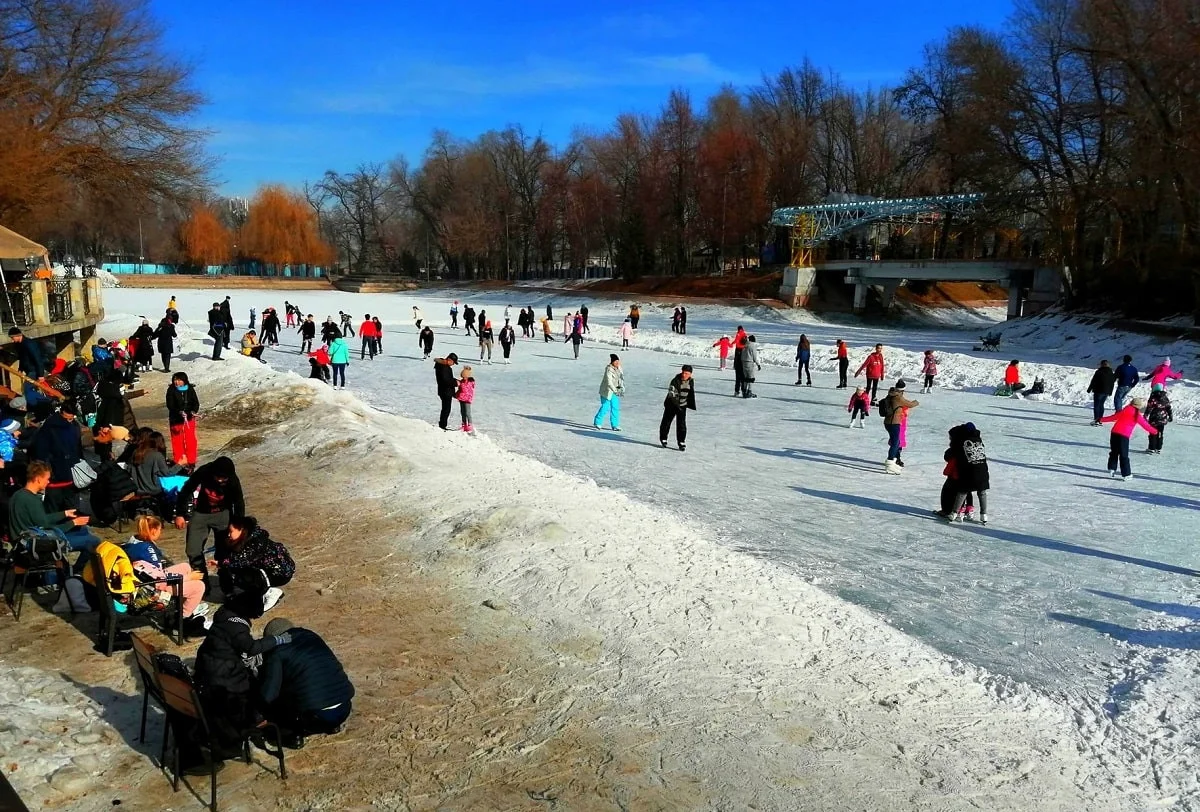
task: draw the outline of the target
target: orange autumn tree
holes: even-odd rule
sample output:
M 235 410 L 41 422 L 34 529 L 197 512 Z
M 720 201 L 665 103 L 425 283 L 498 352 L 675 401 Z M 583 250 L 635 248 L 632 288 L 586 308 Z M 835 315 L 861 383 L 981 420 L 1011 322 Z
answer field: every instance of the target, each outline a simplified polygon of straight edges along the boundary
M 232 252 L 232 236 L 230 231 L 222 224 L 214 211 L 203 204 L 195 203 L 188 218 L 179 227 L 179 240 L 183 256 L 189 264 L 204 267 L 212 265 L 223 265 L 228 261 Z
M 249 204 L 247 218 L 242 234 L 243 254 L 269 265 L 280 267 L 291 265 L 327 265 L 333 260 L 333 250 L 321 239 L 315 214 L 302 195 L 289 191 L 278 185 L 267 185 L 259 189 Z

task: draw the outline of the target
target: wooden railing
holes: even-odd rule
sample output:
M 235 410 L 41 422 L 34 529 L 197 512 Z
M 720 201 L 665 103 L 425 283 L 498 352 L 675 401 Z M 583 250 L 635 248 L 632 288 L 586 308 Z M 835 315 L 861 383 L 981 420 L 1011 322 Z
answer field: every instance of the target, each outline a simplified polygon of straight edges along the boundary
M 27 382 L 31 384 L 46 396 L 56 400 L 62 400 L 65 396 L 61 392 L 43 382 L 30 378 L 18 370 L 15 366 L 0 362 L 0 385 L 19 394 L 23 391 L 23 384 Z

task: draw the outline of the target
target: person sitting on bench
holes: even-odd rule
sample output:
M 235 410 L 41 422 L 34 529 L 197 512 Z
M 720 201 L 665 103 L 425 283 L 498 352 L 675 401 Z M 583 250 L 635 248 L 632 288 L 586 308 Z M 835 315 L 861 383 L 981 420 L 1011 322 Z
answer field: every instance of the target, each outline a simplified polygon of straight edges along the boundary
M 266 719 L 278 725 L 283 735 L 283 745 L 297 749 L 303 747 L 305 735 L 338 733 L 351 713 L 351 703 L 355 690 L 337 657 L 317 633 L 297 626 L 286 618 L 275 618 L 266 625 L 265 636 L 272 637 L 287 634 L 291 636 L 291 644 L 265 652 L 259 672 L 258 687 L 262 713 Z
M 89 554 L 101 540 L 87 529 L 89 516 L 78 516 L 74 509 L 47 513 L 40 495 L 45 492 L 51 477 L 51 465 L 36 459 L 27 465 L 25 486 L 11 496 L 8 505 L 9 531 L 12 538 L 17 538 L 23 531 L 35 528 L 60 530 L 66 538 L 72 550 L 82 553 L 75 565 L 76 574 L 80 574 Z

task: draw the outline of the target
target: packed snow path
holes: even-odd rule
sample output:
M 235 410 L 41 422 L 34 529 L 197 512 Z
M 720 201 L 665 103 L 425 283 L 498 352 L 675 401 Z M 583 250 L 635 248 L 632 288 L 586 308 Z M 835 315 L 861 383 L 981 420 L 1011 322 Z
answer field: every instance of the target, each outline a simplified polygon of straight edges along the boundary
M 380 316 L 385 326 L 383 357 L 359 362 L 357 337 L 348 377 L 350 392 L 379 409 L 435 422 L 438 409 L 431 363 L 422 361 L 410 308 L 418 303 L 437 333 L 434 357 L 454 352 L 476 371 L 474 422 L 479 433 L 505 447 L 710 526 L 730 545 L 788 567 L 949 654 L 1052 691 L 1082 691 L 1097 703 L 1120 699 L 1139 676 L 1124 641 L 1170 654 L 1200 648 L 1192 629 L 1162 630 L 1195 619 L 1195 585 L 1200 556 L 1193 543 L 1200 437 L 1190 425 L 1171 425 L 1162 457 L 1134 453 L 1134 482 L 1112 481 L 1105 472 L 1107 428 L 1091 428 L 1087 409 L 985 396 L 978 392 L 999 377 L 1009 354 L 1039 360 L 1029 347 L 950 362 L 951 352 L 968 352 L 979 331 L 853 327 L 797 322 L 794 314 L 712 307 L 691 307 L 687 337 L 669 332 L 669 312 L 647 307 L 632 349 L 624 352 L 610 343 L 626 307 L 615 301 L 587 301 L 596 340 L 585 342 L 578 362 L 561 339 L 562 315 L 580 299 L 520 294 L 511 298 L 513 322 L 521 306 L 554 304 L 556 344 L 521 338 L 507 367 L 497 343 L 491 366 L 478 361 L 477 339 L 449 329 L 445 295 L 231 292 L 240 338 L 249 307 L 282 306 L 286 297 L 321 320 L 343 308 Z M 851 342 L 854 372 L 866 346 L 881 340 L 910 382 L 909 396 L 922 402 L 911 414 L 903 477 L 883 474 L 886 441 L 880 418 L 873 413 L 863 430 L 847 429 L 849 391 L 833 389 L 831 339 L 841 336 Z M 935 518 L 948 427 L 968 420 L 981 428 L 992 471 L 988 526 L 949 526 Z M 761 340 L 766 360 L 786 361 L 802 331 L 814 340 L 814 387 L 795 387 L 795 369 L 764 364 L 753 401 L 732 398 L 733 371 L 718 372 L 715 360 L 694 357 L 739 323 Z M 666 383 L 684 362 L 696 366 L 698 412 L 689 415 L 688 452 L 659 448 L 656 435 Z M 602 370 L 614 350 L 623 358 L 627 394 L 622 402 L 623 432 L 597 431 L 591 426 Z M 928 346 L 942 355 L 944 378 L 974 391 L 918 394 L 915 354 Z M 158 314 L 166 301 L 164 291 L 110 291 L 109 309 Z M 264 355 L 273 366 L 308 376 L 296 333 L 284 328 L 281 346 Z M 225 292 L 185 291 L 178 296 L 184 319 L 202 334 L 208 305 Z M 1057 366 L 1049 352 L 1035 368 L 1073 392 L 1091 369 Z M 498 334 L 507 297 L 487 293 L 458 298 L 485 310 Z M 642 529 L 617 526 L 611 533 L 645 545 Z M 472 441 L 464 436 L 459 453 L 469 460 Z M 1132 447 L 1144 449 L 1144 435 L 1137 435 Z

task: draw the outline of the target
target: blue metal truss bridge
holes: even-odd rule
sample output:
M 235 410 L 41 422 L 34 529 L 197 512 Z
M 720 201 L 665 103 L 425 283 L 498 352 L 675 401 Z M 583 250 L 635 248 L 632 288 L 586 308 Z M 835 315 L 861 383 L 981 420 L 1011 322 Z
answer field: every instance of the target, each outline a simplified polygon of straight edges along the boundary
M 884 223 L 904 225 L 934 224 L 948 217 L 968 216 L 982 209 L 986 196 L 982 194 L 958 194 L 915 198 L 863 200 L 852 202 L 819 204 L 781 208 L 774 211 L 770 221 L 772 225 L 789 228 L 791 232 L 792 252 L 792 266 L 807 267 L 812 265 L 812 249 L 814 245 L 824 242 L 862 226 L 874 223 Z

